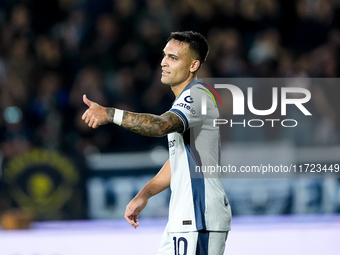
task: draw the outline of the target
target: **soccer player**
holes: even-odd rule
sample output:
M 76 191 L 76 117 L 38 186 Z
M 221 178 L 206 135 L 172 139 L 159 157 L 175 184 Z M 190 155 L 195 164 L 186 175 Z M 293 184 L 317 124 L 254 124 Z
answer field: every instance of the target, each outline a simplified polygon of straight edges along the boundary
M 217 107 L 211 94 L 197 77 L 197 73 L 208 55 L 208 44 L 205 38 L 196 31 L 172 32 L 163 51 L 163 58 L 161 62 L 162 72 L 161 83 L 169 85 L 176 98 L 170 110 L 159 116 L 150 114 L 135 113 L 113 108 L 103 107 L 91 101 L 84 95 L 83 100 L 89 107 L 81 117 L 90 127 L 94 128 L 107 123 L 114 123 L 122 127 L 142 135 L 155 137 L 168 135 L 169 153 L 169 158 L 157 174 L 131 201 L 126 207 L 125 218 L 135 229 L 139 226 L 138 216 L 147 204 L 149 198 L 170 187 L 171 191 L 168 222 L 157 255 L 223 255 L 231 219 L 231 209 L 219 175 L 210 175 L 206 172 L 200 171 L 200 167 L 215 166 L 219 165 L 220 147 L 219 127 L 214 127 L 213 122 L 219 115 Z M 204 97 L 205 108 L 201 105 L 203 101 Z

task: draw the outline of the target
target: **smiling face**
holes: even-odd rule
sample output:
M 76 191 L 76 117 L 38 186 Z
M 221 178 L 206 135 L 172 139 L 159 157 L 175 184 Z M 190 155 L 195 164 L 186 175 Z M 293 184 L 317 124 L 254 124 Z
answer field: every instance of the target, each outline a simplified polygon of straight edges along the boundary
M 184 87 L 189 84 L 198 69 L 199 65 L 199 60 L 195 59 L 192 52 L 189 48 L 189 44 L 172 39 L 166 45 L 163 51 L 163 58 L 161 63 L 162 69 L 162 74 L 161 81 L 163 84 L 170 85 L 174 90 L 174 87 Z

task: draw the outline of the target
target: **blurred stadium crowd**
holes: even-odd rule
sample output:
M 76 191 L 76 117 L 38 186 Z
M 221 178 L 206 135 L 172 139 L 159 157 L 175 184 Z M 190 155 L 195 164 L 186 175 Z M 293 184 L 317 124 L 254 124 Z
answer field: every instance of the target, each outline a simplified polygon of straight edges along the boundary
M 92 130 L 82 122 L 81 116 L 86 108 L 82 101 L 82 94 L 87 94 L 88 98 L 100 104 L 133 111 L 159 114 L 169 109 L 173 99 L 171 90 L 160 83 L 160 65 L 162 50 L 171 31 L 192 30 L 200 32 L 206 36 L 210 44 L 210 54 L 200 73 L 202 77 L 338 77 L 340 73 L 340 0 L 177 0 L 95 0 L 31 0 L 11 1 L 1 0 L 0 8 L 0 110 L 3 115 L 0 119 L 0 149 L 5 159 L 33 147 L 39 147 L 74 154 L 82 154 L 95 151 L 105 152 L 149 149 L 158 144 L 167 144 L 161 139 L 147 138 L 125 132 L 114 125 L 108 125 Z M 334 85 L 326 90 L 318 89 L 312 93 L 315 106 L 322 117 L 313 130 L 313 138 L 300 145 L 329 144 L 336 143 L 340 127 L 340 110 L 338 106 L 340 87 Z M 260 139 L 278 139 L 278 135 L 269 135 Z M 228 139 L 238 139 L 229 134 Z

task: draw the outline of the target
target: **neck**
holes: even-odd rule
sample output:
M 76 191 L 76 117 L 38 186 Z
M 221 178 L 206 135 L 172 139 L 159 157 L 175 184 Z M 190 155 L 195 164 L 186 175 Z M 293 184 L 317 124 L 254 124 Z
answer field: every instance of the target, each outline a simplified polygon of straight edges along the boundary
M 180 84 L 172 86 L 171 85 L 171 90 L 172 90 L 176 98 L 180 95 L 187 85 L 191 83 L 190 82 L 196 78 L 197 77 L 192 77 L 190 78 L 184 82 Z

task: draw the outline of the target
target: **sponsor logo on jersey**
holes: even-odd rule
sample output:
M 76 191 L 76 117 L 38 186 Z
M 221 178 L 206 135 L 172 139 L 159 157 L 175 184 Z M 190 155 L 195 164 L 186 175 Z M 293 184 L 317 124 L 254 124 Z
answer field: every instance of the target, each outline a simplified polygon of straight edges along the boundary
M 183 108 L 189 111 L 190 111 L 191 114 L 195 114 L 196 113 L 195 109 L 192 108 L 189 104 L 183 103 L 179 103 L 174 106 L 177 106 Z
M 189 95 L 190 96 L 187 96 L 183 99 L 188 103 L 193 103 L 194 102 L 193 98 Z

